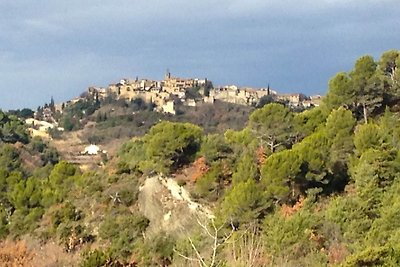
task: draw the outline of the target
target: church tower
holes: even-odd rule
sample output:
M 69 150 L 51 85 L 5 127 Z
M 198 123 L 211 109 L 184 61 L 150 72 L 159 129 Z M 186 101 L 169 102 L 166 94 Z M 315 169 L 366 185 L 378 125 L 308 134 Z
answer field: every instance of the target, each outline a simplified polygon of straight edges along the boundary
M 167 80 L 171 78 L 171 74 L 168 68 L 165 75 L 165 80 Z

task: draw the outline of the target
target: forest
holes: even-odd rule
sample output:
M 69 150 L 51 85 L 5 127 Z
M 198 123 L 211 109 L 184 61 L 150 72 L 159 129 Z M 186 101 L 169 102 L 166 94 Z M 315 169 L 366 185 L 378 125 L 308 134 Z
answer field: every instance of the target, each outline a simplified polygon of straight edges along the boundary
M 321 105 L 301 112 L 293 111 L 281 103 L 271 103 L 253 109 L 242 129 L 206 129 L 193 123 L 170 120 L 165 117 L 140 136 L 136 136 L 123 144 L 115 157 L 98 170 L 84 171 L 75 165 L 62 160 L 50 142 L 30 137 L 23 122 L 14 114 L 0 111 L 0 236 L 3 242 L 16 242 L 30 238 L 44 244 L 55 242 L 71 257 L 59 261 L 60 266 L 199 266 L 203 267 L 230 266 L 234 267 L 257 266 L 400 266 L 400 214 L 397 209 L 400 204 L 400 50 L 389 50 L 377 60 L 370 56 L 361 56 L 350 71 L 337 73 L 328 83 L 328 90 Z M 211 210 L 213 216 L 203 216 L 194 213 L 189 227 L 180 231 L 150 232 L 149 227 L 153 222 L 141 212 L 139 201 L 142 187 L 146 180 L 157 175 L 173 180 L 191 194 L 192 199 Z M 28 249 L 16 256 L 0 245 L 0 260 L 12 265 L 32 259 L 35 252 Z M 179 178 L 180 174 L 191 168 L 195 170 L 190 179 Z M 106 123 L 108 118 L 99 118 L 99 122 Z

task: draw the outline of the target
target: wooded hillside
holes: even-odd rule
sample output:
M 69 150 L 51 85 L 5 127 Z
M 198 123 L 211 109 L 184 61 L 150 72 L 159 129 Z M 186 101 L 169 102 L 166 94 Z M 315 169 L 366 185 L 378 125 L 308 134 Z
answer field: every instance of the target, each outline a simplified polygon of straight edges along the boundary
M 337 266 L 400 266 L 400 221 L 398 209 L 400 205 L 400 112 L 400 51 L 392 50 L 383 54 L 379 60 L 364 56 L 357 60 L 352 70 L 336 74 L 329 82 L 329 89 L 321 106 L 301 112 L 294 112 L 279 103 L 271 103 L 253 111 L 243 128 L 214 131 L 206 131 L 199 125 L 165 119 L 150 128 L 144 135 L 126 142 L 119 150 L 118 155 L 103 167 L 91 172 L 82 172 L 79 167 L 61 160 L 50 143 L 28 137 L 22 122 L 15 117 L 4 112 L 0 113 L 0 235 L 3 240 L 24 240 L 28 236 L 45 244 L 53 242 L 64 249 L 67 258 L 79 255 L 76 260 L 67 263 L 78 266 Z M 156 233 L 146 231 L 151 221 L 140 212 L 140 188 L 148 178 L 158 176 L 174 180 L 181 188 L 178 194 L 190 193 L 191 203 L 211 210 L 214 216 L 202 216 L 195 212 L 186 215 L 193 218 L 192 227 L 178 231 L 163 230 Z M 36 253 L 33 247 L 24 252 L 28 258 Z M 168 213 L 162 210 L 159 214 L 168 220 Z

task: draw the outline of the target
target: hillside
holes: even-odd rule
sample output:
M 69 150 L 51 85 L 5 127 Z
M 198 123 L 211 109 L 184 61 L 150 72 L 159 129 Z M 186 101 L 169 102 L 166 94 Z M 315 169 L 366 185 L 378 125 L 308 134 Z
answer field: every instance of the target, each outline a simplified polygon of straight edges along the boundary
M 89 99 L 67 108 L 57 119 L 65 127 L 66 132 L 50 131 L 54 140 L 44 141 L 38 137 L 30 138 L 26 132 L 27 126 L 11 114 L 0 112 L 0 235 L 3 241 L 0 245 L 0 263 L 8 266 L 139 266 L 400 266 L 398 207 L 400 203 L 400 115 L 399 111 L 400 89 L 400 51 L 384 52 L 379 61 L 365 55 L 357 60 L 352 70 L 336 74 L 329 82 L 329 89 L 320 106 L 299 113 L 279 102 L 253 108 L 229 104 L 182 107 L 181 113 L 174 116 L 152 111 L 147 107 L 124 101 L 99 102 Z M 81 168 L 86 162 L 80 162 L 68 156 L 79 154 L 92 141 L 107 151 L 107 157 L 89 156 L 91 167 Z
M 83 168 L 90 169 L 94 168 L 102 162 L 105 158 L 112 159 L 116 154 L 121 145 L 131 139 L 142 136 L 153 126 L 163 120 L 179 122 L 189 122 L 201 126 L 206 133 L 222 133 L 228 129 L 234 129 L 238 130 L 244 128 L 247 121 L 248 116 L 254 108 L 240 105 L 222 102 L 218 102 L 214 104 L 201 104 L 194 108 L 192 107 L 180 106 L 179 110 L 179 114 L 175 115 L 159 113 L 158 111 L 149 110 L 147 106 L 137 107 L 135 103 L 124 102 L 113 100 L 97 104 L 89 99 L 85 99 L 65 109 L 62 114 L 59 113 L 55 115 L 59 124 L 68 130 L 63 132 L 52 130 L 50 132 L 53 138 L 50 142 L 52 146 L 57 148 L 62 158 L 70 162 L 79 164 Z M 82 153 L 89 144 L 96 144 L 103 150 L 108 152 L 106 157 L 99 156 L 82 155 Z M 83 105 L 86 109 L 81 109 Z M 70 124 L 70 127 L 64 127 Z

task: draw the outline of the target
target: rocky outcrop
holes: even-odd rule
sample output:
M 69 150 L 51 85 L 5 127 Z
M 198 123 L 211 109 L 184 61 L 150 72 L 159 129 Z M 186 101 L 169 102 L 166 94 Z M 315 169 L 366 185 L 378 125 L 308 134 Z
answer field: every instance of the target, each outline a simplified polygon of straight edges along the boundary
M 196 222 L 197 218 L 212 218 L 213 216 L 212 212 L 206 207 L 192 200 L 189 193 L 183 187 L 179 186 L 174 178 L 166 178 L 161 176 L 149 177 L 140 189 L 139 198 L 139 207 L 144 216 L 150 220 L 150 224 L 148 230 L 148 234 L 156 234 L 162 232 L 173 234 L 183 234 L 184 229 L 186 233 Z

